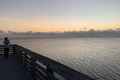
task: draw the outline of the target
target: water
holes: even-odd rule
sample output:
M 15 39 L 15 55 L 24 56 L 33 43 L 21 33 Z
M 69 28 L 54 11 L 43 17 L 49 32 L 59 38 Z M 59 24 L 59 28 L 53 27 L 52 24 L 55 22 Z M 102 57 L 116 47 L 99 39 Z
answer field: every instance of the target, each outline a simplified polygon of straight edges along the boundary
M 120 80 L 120 38 L 74 38 L 64 39 L 60 38 L 62 39 L 28 39 L 26 40 L 22 39 L 16 40 L 12 40 L 12 43 L 16 43 L 21 45 L 27 48 L 31 49 L 36 52 L 45 56 L 47 56 L 64 64 L 76 70 L 84 73 L 92 77 L 97 79 L 98 80 Z

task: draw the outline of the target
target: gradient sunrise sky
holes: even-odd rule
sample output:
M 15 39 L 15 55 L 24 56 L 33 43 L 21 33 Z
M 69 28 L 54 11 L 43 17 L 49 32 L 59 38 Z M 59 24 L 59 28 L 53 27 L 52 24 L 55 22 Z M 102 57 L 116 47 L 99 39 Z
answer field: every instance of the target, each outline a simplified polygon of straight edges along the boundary
M 43 32 L 60 31 L 70 31 L 77 30 L 75 31 L 83 30 L 87 30 L 92 28 L 102 30 L 107 29 L 111 29 L 120 28 L 120 0 L 0 0 L 0 30 L 4 30 L 6 31 L 10 30 L 15 31 L 39 31 Z

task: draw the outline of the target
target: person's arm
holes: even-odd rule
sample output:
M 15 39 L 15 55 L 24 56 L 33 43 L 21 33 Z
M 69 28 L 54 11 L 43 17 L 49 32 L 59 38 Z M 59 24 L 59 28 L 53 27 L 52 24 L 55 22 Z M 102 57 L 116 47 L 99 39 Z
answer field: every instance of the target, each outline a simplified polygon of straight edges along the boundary
M 6 43 L 4 39 L 3 43 L 5 46 Z

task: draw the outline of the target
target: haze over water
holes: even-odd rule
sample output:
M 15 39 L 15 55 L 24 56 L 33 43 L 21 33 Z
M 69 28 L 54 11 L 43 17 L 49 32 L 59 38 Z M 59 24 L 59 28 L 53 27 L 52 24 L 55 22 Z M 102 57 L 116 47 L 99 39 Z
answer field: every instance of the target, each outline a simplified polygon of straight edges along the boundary
M 57 38 L 59 39 L 29 39 L 25 40 L 21 39 L 17 40 L 12 40 L 11 39 L 12 43 L 16 43 L 21 45 L 34 51 L 45 56 L 47 56 L 68 66 L 78 71 L 80 71 L 91 76 L 91 77 L 96 78 L 99 80 L 119 80 L 120 78 L 119 73 L 120 75 L 120 42 L 119 44 L 120 38 L 71 38 L 67 39 L 61 38 Z

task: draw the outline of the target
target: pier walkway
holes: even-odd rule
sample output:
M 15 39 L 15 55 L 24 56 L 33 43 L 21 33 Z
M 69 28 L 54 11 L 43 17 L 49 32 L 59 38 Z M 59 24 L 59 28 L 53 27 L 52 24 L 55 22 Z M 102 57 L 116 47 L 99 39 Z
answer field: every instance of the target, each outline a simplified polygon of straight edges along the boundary
M 74 70 L 66 66 L 65 65 L 51 59 L 47 57 L 43 56 L 28 49 L 18 45 L 14 44 L 15 45 L 9 45 L 9 49 L 7 53 L 9 53 L 8 59 L 4 57 L 4 53 L 6 53 L 5 48 L 7 47 L 4 45 L 0 45 L 0 80 L 94 80 L 94 79 L 80 72 Z

